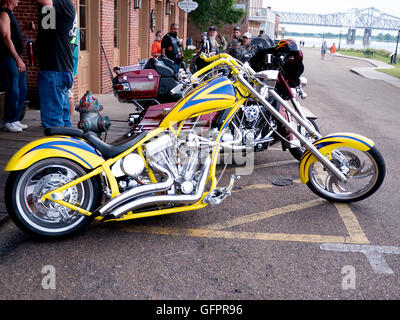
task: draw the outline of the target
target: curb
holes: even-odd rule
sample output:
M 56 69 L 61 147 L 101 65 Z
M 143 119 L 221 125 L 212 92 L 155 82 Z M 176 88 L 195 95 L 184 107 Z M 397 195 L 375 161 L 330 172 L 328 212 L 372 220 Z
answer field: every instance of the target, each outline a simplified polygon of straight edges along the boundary
M 380 80 L 400 88 L 400 79 L 382 72 L 377 71 L 376 69 L 391 69 L 395 67 L 386 63 L 376 60 L 357 57 L 342 55 L 343 54 L 338 54 L 335 56 L 339 57 L 358 60 L 364 61 L 374 66 L 375 67 L 369 67 L 351 68 L 350 71 L 359 75 L 365 78 L 373 80 Z

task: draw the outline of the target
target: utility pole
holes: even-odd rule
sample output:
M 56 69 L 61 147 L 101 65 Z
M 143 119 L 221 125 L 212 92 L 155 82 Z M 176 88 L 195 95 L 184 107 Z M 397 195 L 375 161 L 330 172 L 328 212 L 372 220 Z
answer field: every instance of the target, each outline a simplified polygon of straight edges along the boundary
M 395 48 L 394 61 L 393 59 L 395 65 L 397 62 L 396 63 L 397 55 L 398 45 L 399 41 L 400 31 L 400 25 L 397 27 L 399 28 L 397 37 L 396 50 Z

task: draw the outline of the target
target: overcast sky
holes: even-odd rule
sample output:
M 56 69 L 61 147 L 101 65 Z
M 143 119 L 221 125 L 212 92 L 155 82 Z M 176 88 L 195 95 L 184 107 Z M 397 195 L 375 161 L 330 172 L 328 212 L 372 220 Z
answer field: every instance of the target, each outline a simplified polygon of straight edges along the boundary
M 400 18 L 400 0 L 333 0 L 329 1 L 313 0 L 264 0 L 266 6 L 271 6 L 271 10 L 278 11 L 298 12 L 307 13 L 318 13 L 323 14 L 340 12 L 355 8 L 363 9 L 371 7 L 374 7 L 386 13 Z
M 400 0 L 333 0 L 329 1 L 315 0 L 264 0 L 263 8 L 270 6 L 273 11 L 294 12 L 309 13 L 326 14 L 346 11 L 353 8 L 364 9 L 371 7 L 374 7 L 383 12 L 400 18 Z M 319 27 L 291 25 L 284 25 L 286 31 L 291 32 L 333 32 L 331 33 L 347 32 L 346 28 Z M 397 35 L 397 31 L 391 31 L 373 30 L 371 34 L 375 35 L 381 32 L 384 33 L 389 33 L 393 35 Z M 362 30 L 357 32 L 362 32 Z

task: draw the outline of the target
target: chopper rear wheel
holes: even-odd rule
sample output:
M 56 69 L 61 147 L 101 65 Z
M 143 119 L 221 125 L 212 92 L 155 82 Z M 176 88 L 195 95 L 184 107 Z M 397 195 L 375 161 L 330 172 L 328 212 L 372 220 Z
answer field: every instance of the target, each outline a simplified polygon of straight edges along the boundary
M 68 208 L 49 200 L 42 202 L 41 199 L 42 195 L 86 174 L 86 171 L 76 163 L 70 160 L 61 158 L 49 158 L 35 163 L 26 169 L 10 173 L 6 185 L 5 192 L 6 206 L 10 217 L 19 228 L 26 233 L 35 237 L 51 239 L 63 238 L 79 232 L 93 220 L 93 217 L 83 215 Z M 93 211 L 99 204 L 101 200 L 101 184 L 99 180 L 95 178 L 91 178 L 71 187 L 63 192 L 63 200 L 76 205 L 88 211 Z

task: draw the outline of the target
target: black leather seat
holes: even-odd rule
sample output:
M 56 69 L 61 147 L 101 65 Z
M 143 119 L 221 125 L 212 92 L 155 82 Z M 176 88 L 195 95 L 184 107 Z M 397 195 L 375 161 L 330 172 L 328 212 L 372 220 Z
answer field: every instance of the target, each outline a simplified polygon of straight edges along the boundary
M 64 135 L 82 138 L 84 133 L 84 131 L 80 129 L 69 127 L 48 127 L 44 129 L 44 133 L 46 136 L 59 135 Z
M 82 138 L 84 139 L 101 153 L 105 159 L 109 159 L 114 157 L 133 146 L 147 135 L 147 132 L 143 132 L 136 136 L 130 136 L 129 134 L 124 137 L 124 139 L 119 139 L 119 141 L 115 143 L 109 144 L 100 139 L 95 133 L 89 131 L 85 133 L 80 129 L 60 127 L 49 127 L 44 130 L 45 136 L 59 135 L 63 135 L 75 137 Z
M 169 67 L 165 65 L 158 60 L 154 58 L 150 58 L 146 63 L 144 67 L 144 69 L 154 69 L 160 76 L 165 77 L 174 77 L 174 71 Z

